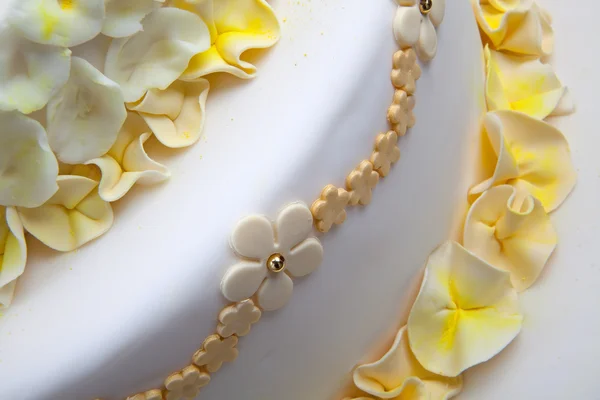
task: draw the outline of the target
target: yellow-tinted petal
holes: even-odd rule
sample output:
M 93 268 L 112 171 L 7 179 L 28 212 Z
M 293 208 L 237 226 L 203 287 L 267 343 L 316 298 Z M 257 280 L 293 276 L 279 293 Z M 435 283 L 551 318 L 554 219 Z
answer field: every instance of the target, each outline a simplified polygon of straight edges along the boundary
M 23 274 L 25 268 L 27 256 L 27 248 L 22 223 L 15 209 L 11 207 L 7 208 L 0 206 L 0 309 L 4 308 L 9 306 L 13 298 L 16 280 Z

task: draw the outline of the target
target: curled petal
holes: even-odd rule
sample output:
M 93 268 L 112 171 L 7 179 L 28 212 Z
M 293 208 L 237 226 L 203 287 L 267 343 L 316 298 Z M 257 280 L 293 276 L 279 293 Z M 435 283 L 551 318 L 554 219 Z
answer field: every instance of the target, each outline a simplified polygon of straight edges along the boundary
M 220 1 L 199 1 L 193 7 L 189 5 L 186 7 L 202 17 L 209 26 L 211 33 L 211 48 L 195 56 L 182 76 L 183 80 L 193 80 L 211 73 L 226 72 L 244 79 L 255 77 L 256 67 L 249 62 L 242 59 L 242 54 L 251 49 L 261 49 L 273 46 L 280 39 L 280 26 L 277 18 L 273 10 L 265 0 L 222 0 Z M 181 4 L 182 0 L 174 3 Z
M 275 223 L 277 235 L 277 240 L 279 248 L 288 251 L 302 242 L 307 238 L 312 230 L 313 218 L 309 208 L 304 203 L 292 203 L 285 207 L 279 214 Z
M 306 276 L 312 272 L 321 264 L 323 257 L 323 248 L 319 240 L 315 238 L 308 238 L 297 246 L 288 254 L 286 259 L 287 269 L 293 277 L 297 277 Z
M 551 125 L 528 116 L 522 113 L 511 111 L 488 112 L 484 118 L 483 124 L 494 153 L 489 160 L 484 160 L 485 164 L 495 164 L 495 168 L 490 178 L 472 188 L 470 192 L 471 197 L 478 196 L 490 187 L 502 184 L 508 184 L 530 193 L 541 202 L 547 212 L 554 210 L 564 201 L 575 185 L 576 179 L 576 173 L 572 163 L 568 144 L 562 133 Z
M 452 398 L 462 390 L 462 377 L 449 378 L 434 374 L 424 369 L 418 362 L 410 350 L 406 327 L 401 328 L 396 337 L 392 346 L 382 358 L 375 362 L 358 366 L 353 375 L 354 383 L 359 389 L 380 399 L 429 399 L 444 400 Z
M 174 8 L 160 8 L 150 13 L 142 22 L 143 30 L 129 37 L 113 40 L 107 55 L 105 67 L 105 74 L 121 86 L 126 102 L 136 102 L 150 89 L 166 89 L 180 76 L 187 67 L 190 60 L 193 56 L 206 50 L 210 47 L 210 35 L 206 24 L 196 15 L 190 12 Z
M 58 1 L 36 0 L 20 0 L 12 3 L 10 14 L 6 19 L 28 39 L 37 43 L 65 47 L 75 46 L 92 39 L 100 33 L 105 15 L 105 9 L 104 0 L 62 0 Z
M 518 193 L 513 187 L 506 185 L 501 185 L 485 192 L 473 205 L 468 214 L 464 230 L 464 244 L 465 248 L 491 264 L 510 272 L 513 286 L 519 291 L 523 291 L 533 284 L 540 274 L 557 244 L 557 235 L 548 216 L 539 201 L 526 193 Z
M 419 39 L 417 43 L 417 51 L 421 59 L 425 61 L 428 61 L 434 58 L 437 52 L 437 34 L 434 26 L 429 18 L 423 18 L 420 28 L 420 34 Z
M 58 174 L 58 163 L 48 144 L 46 133 L 42 125 L 38 122 L 18 112 L 0 112 L 0 205 L 7 206 L 36 207 L 41 205 L 45 202 L 55 193 L 58 188 L 56 181 Z
M 167 89 L 163 91 L 154 89 L 149 91 L 141 102 L 128 105 L 129 109 L 137 111 L 144 119 L 159 141 L 168 147 L 174 148 L 187 147 L 198 141 L 202 134 L 205 120 L 206 101 L 209 89 L 209 82 L 203 78 L 195 82 L 188 82 L 176 81 Z
M 106 17 L 102 29 L 103 34 L 110 37 L 119 38 L 129 36 L 134 34 L 142 29 L 141 21 L 147 15 L 159 6 L 165 0 L 106 0 Z
M 0 28 L 0 40 L 2 44 L 0 48 L 0 110 L 9 111 L 17 110 L 27 115 L 43 108 L 48 102 L 67 81 L 70 73 L 70 57 L 72 52 L 68 49 L 41 45 L 22 38 L 11 28 Z
M 66 84 L 55 97 L 50 100 L 47 111 L 48 135 L 50 144 L 60 161 L 71 164 L 82 163 L 105 154 L 113 145 L 126 118 L 126 110 L 120 88 L 116 83 L 107 78 L 87 61 L 73 56 L 71 76 Z
M 8 208 L 0 207 L 0 309 L 7 307 L 11 304 L 14 292 L 16 280 L 21 276 L 25 268 L 27 256 L 27 248 L 24 233 L 23 226 L 17 212 L 14 208 Z
M 221 283 L 221 290 L 224 296 L 230 301 L 237 302 L 250 298 L 255 294 L 267 276 L 267 269 L 262 263 L 248 262 L 243 261 L 231 267 L 224 276 Z
M 446 0 L 434 0 L 432 6 L 432 7 L 428 15 L 428 17 L 431 21 L 434 26 L 436 27 L 440 26 L 443 21 L 445 14 Z
M 440 375 L 451 377 L 456 377 L 466 369 L 485 361 L 496 355 L 512 341 L 520 331 L 523 317 L 519 313 L 517 295 L 511 284 L 509 273 L 488 264 L 467 251 L 457 243 L 448 242 L 432 253 L 428 260 L 422 286 L 408 318 L 408 332 L 410 347 L 420 364 L 426 369 Z
M 260 288 L 257 295 L 258 303 L 264 311 L 274 311 L 279 309 L 286 305 L 291 297 L 293 290 L 293 281 L 287 274 L 283 273 L 269 275 L 269 279 L 266 279 Z
M 241 256 L 257 260 L 265 259 L 275 252 L 275 239 L 272 222 L 269 219 L 261 215 L 251 215 L 238 222 L 232 234 L 230 241 L 235 252 Z
M 59 251 L 72 251 L 105 233 L 111 226 L 113 222 L 113 212 L 111 206 L 100 198 L 97 189 L 97 181 L 81 176 L 58 176 L 59 189 L 53 197 L 41 207 L 31 209 L 17 208 L 26 230 L 49 247 Z
M 393 23 L 394 35 L 401 49 L 412 47 L 418 42 L 421 29 L 421 21 L 423 18 L 418 8 L 418 4 L 413 6 L 408 7 L 402 6 L 398 7 Z

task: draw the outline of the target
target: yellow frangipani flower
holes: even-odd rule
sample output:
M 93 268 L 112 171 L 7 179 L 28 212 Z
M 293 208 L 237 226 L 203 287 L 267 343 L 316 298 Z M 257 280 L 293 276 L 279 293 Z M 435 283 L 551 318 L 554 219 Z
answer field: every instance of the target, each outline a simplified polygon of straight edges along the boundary
M 9 206 L 8 208 L 0 206 L 0 309 L 10 306 L 13 297 L 17 279 L 23 274 L 25 268 L 27 255 L 27 248 L 22 223 L 15 208 Z

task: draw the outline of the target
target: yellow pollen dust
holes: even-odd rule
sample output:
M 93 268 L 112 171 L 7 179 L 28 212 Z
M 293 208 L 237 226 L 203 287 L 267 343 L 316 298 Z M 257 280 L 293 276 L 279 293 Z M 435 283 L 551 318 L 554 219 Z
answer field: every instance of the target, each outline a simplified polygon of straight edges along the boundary
M 76 0 L 59 0 L 59 4 L 62 10 L 70 10 L 74 8 L 74 4 Z

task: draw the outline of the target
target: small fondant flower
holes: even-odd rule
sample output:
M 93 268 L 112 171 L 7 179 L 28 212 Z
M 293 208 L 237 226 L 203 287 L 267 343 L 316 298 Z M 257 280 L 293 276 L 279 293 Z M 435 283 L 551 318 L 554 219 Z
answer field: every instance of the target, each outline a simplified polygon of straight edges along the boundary
M 550 20 L 547 15 L 535 2 L 528 0 L 503 1 L 497 0 L 471 0 L 477 21 L 480 28 L 490 41 L 495 49 L 509 51 L 514 53 L 538 56 L 545 56 L 552 53 L 554 45 L 554 38 Z
M 221 284 L 222 293 L 230 301 L 239 302 L 257 295 L 258 305 L 264 310 L 272 311 L 283 307 L 292 295 L 293 285 L 292 277 L 301 277 L 309 274 L 320 265 L 323 255 L 322 245 L 315 237 L 309 237 L 312 230 L 313 218 L 307 206 L 300 203 L 293 203 L 284 208 L 273 223 L 264 216 L 255 215 L 244 218 L 236 225 L 231 238 L 231 244 L 235 252 L 244 259 L 226 272 Z
M 100 33 L 105 15 L 105 0 L 20 0 L 12 3 L 7 21 L 24 35 L 28 39 L 37 43 L 65 47 L 71 47 L 89 41 Z
M 464 247 L 492 265 L 510 272 L 513 286 L 519 291 L 523 291 L 533 284 L 540 274 L 557 244 L 557 235 L 547 214 L 539 201 L 526 193 L 518 193 L 512 186 L 502 185 L 488 190 L 472 205 L 467 217 L 464 230 Z
M 509 273 L 488 264 L 470 253 L 457 243 L 447 242 L 432 253 L 428 261 L 420 291 L 409 315 L 407 327 L 411 350 L 424 368 L 439 375 L 450 377 L 456 377 L 468 368 L 492 358 L 509 344 L 521 330 L 522 318 L 519 312 L 517 294 L 511 284 Z
M 358 205 L 356 204 L 366 205 L 371 202 L 373 189 L 375 188 L 379 181 L 379 174 L 374 170 L 373 165 L 370 161 L 364 160 L 346 178 L 346 186 L 350 196 L 349 204 L 354 205 Z
M 572 112 L 574 106 L 570 101 L 567 88 L 563 86 L 550 65 L 541 63 L 539 59 L 534 59 L 497 52 L 486 47 L 485 52 L 487 63 L 486 98 L 489 110 L 511 110 L 520 111 L 534 118 L 543 119 L 551 115 L 563 115 Z
M 218 335 L 212 335 L 206 338 L 201 349 L 196 352 L 193 357 L 194 364 L 200 367 L 205 366 L 208 371 L 213 373 L 219 370 L 224 362 L 232 362 L 238 357 L 238 351 L 236 347 L 238 340 L 237 336 L 232 336 L 223 339 Z
M 162 391 L 158 389 L 155 389 L 151 390 L 128 397 L 127 398 L 126 400 L 163 400 Z
M 48 144 L 46 132 L 40 123 L 18 112 L 0 112 L 0 206 L 38 207 L 47 201 L 57 190 L 58 163 Z
M 400 150 L 397 145 L 398 140 L 398 136 L 393 130 L 386 133 L 380 133 L 377 137 L 375 143 L 375 147 L 370 160 L 381 177 L 385 177 L 389 174 L 392 164 L 396 163 L 400 158 Z
M 395 88 L 403 90 L 409 94 L 414 94 L 416 87 L 416 82 L 420 77 L 422 72 L 420 67 L 417 62 L 416 52 L 411 48 L 410 49 L 398 50 L 393 57 L 393 67 L 391 75 L 392 84 L 393 84 Z
M 396 90 L 395 93 L 392 105 L 388 108 L 387 119 L 393 131 L 399 136 L 404 136 L 408 128 L 412 128 L 416 122 L 413 110 L 415 106 L 415 98 L 413 95 L 409 95 L 403 90 Z
M 24 226 L 27 231 L 49 247 L 59 251 L 71 251 L 104 234 L 111 226 L 113 222 L 113 212 L 111 206 L 100 198 L 98 194 L 96 181 L 83 176 L 72 176 L 59 176 L 57 181 L 59 189 L 42 207 L 28 209 L 19 207 L 18 211 Z
M 402 49 L 415 46 L 420 58 L 426 61 L 430 60 L 435 57 L 437 50 L 437 37 L 436 28 L 442 23 L 445 12 L 445 0 L 431 0 L 429 5 L 421 5 L 420 0 L 398 0 L 399 6 L 393 23 L 395 38 Z
M 0 206 L 0 309 L 7 307 L 11 304 L 17 279 L 23 274 L 25 268 L 27 256 L 27 248 L 22 224 L 17 212 L 13 207 L 7 208 Z
M 167 147 L 177 148 L 190 146 L 199 140 L 203 131 L 205 119 L 205 106 L 210 84 L 206 79 L 200 79 L 196 82 L 175 81 L 170 87 L 165 90 L 151 89 L 138 103 L 131 103 L 126 106 L 131 110 L 137 111 L 144 119 L 159 141 Z
M 152 136 L 146 123 L 137 113 L 129 112 L 115 143 L 108 153 L 99 158 L 90 160 L 86 164 L 94 164 L 101 169 L 101 177 L 99 185 L 99 194 L 102 199 L 108 202 L 113 202 L 121 198 L 137 183 L 144 185 L 151 185 L 164 181 L 170 177 L 170 172 L 165 166 L 151 159 L 144 149 L 144 143 Z
M 354 372 L 353 379 L 356 386 L 361 390 L 380 399 L 413 400 L 425 399 L 438 400 L 447 400 L 457 395 L 462 389 L 462 377 L 450 378 L 437 375 L 423 368 L 418 362 L 409 347 L 406 325 L 398 333 L 392 346 L 382 358 L 373 363 L 358 366 Z
M 105 154 L 113 145 L 126 118 L 126 111 L 122 94 L 118 85 L 106 77 L 86 60 L 76 57 L 72 57 L 72 63 L 71 74 L 67 82 L 57 95 L 50 100 L 47 110 L 47 122 L 49 143 L 60 161 L 71 164 L 82 163 Z
M 244 336 L 250 332 L 251 326 L 259 320 L 261 316 L 261 311 L 254 304 L 251 300 L 245 300 L 234 305 L 224 308 L 219 315 L 219 323 L 217 329 L 218 334 L 225 338 L 234 335 L 239 337 Z
M 253 49 L 261 49 L 273 46 L 280 39 L 280 27 L 278 19 L 273 10 L 265 0 L 206 0 L 193 2 L 185 0 L 172 0 L 171 4 L 197 14 L 205 21 L 209 28 L 211 45 L 209 49 L 193 57 L 182 77 L 185 80 L 194 80 L 212 73 L 221 72 L 229 73 L 244 79 L 255 77 L 256 67 L 248 61 L 242 60 L 242 55 L 247 51 Z
M 192 365 L 186 367 L 180 372 L 170 375 L 165 381 L 165 385 L 166 391 L 165 396 L 165 400 L 192 400 L 196 398 L 201 388 L 207 385 L 210 381 L 210 375 L 202 371 Z
M 493 151 L 483 152 L 483 166 L 495 165 L 494 171 L 489 171 L 490 178 L 470 189 L 470 196 L 477 196 L 493 186 L 507 184 L 530 193 L 540 201 L 548 213 L 554 210 L 562 203 L 574 187 L 576 179 L 576 173 L 571 160 L 569 146 L 563 134 L 551 125 L 518 112 L 510 111 L 496 111 L 487 113 L 483 120 L 483 124 Z
M 58 47 L 41 45 L 22 38 L 15 30 L 4 26 L 0 31 L 0 40 L 2 44 L 0 48 L 0 110 L 9 111 L 17 110 L 27 115 L 43 108 L 48 102 L 66 82 L 69 76 L 71 51 L 67 49 Z M 18 64 L 21 68 L 15 68 Z
M 187 11 L 168 7 L 155 10 L 142 20 L 143 29 L 132 36 L 113 40 L 108 51 L 105 66 L 105 74 L 120 85 L 126 102 L 137 102 L 150 89 L 167 89 L 174 81 L 178 79 L 187 67 L 192 57 L 207 50 L 210 46 L 210 34 L 206 25 L 199 16 Z
M 106 10 L 106 15 L 102 29 L 102 33 L 107 36 L 117 38 L 131 36 L 142 29 L 141 21 L 147 15 L 162 4 L 166 0 L 105 0 Z
M 316 226 L 319 231 L 326 233 L 335 225 L 340 225 L 345 221 L 347 214 L 345 209 L 350 200 L 350 194 L 345 190 L 341 188 L 337 188 L 332 185 L 327 185 L 322 191 L 319 198 L 312 203 L 311 210 L 316 222 Z

